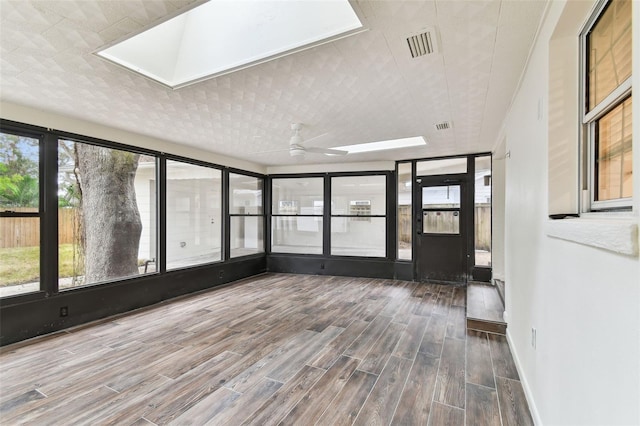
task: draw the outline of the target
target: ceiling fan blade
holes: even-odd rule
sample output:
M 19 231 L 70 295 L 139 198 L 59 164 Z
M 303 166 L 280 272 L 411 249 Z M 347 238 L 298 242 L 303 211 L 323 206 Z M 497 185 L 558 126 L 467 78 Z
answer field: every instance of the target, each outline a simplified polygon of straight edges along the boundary
M 306 152 L 315 153 L 329 155 L 343 156 L 348 154 L 348 151 L 339 150 L 327 148 L 309 147 L 305 147 Z

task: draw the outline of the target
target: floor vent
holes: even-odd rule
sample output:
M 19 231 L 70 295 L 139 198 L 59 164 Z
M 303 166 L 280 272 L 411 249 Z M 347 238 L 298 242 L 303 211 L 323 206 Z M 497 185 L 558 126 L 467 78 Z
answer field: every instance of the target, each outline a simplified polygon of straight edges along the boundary
M 412 58 L 415 58 L 433 53 L 435 52 L 435 46 L 433 38 L 432 33 L 427 31 L 407 38 L 407 42 L 411 53 Z
M 434 125 L 435 129 L 440 131 L 442 130 L 446 130 L 451 128 L 451 126 L 450 122 L 446 121 L 443 122 L 439 123 L 438 123 Z

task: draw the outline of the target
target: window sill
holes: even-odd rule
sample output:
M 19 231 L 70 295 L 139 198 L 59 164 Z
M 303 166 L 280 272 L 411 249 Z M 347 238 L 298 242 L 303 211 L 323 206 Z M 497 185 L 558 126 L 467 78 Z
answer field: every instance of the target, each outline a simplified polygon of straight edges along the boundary
M 604 216 L 587 214 L 579 218 L 552 220 L 547 221 L 546 232 L 548 236 L 602 249 L 621 254 L 638 257 L 638 219 L 634 216 L 624 216 L 610 215 Z

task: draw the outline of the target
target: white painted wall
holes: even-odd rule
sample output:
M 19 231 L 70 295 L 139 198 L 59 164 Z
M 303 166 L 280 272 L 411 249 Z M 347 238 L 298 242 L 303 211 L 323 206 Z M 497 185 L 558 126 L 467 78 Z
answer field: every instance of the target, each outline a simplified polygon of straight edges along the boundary
M 566 3 L 562 1 L 553 1 L 550 6 L 522 82 L 505 122 L 506 150 L 512 154 L 505 161 L 505 246 L 506 306 L 508 322 L 508 335 L 537 423 L 549 425 L 591 425 L 640 424 L 640 261 L 637 255 L 629 256 L 551 237 L 547 233 L 549 207 L 548 202 L 548 152 L 549 134 L 549 68 L 549 41 Z M 634 139 L 634 213 L 626 220 L 637 224 L 640 201 L 640 137 Z M 640 49 L 634 43 L 634 85 L 638 85 Z M 640 3 L 634 2 L 634 40 L 640 39 L 638 30 Z M 640 106 L 634 103 L 634 133 L 639 136 Z M 531 346 L 531 327 L 537 328 L 537 349 Z M 494 161 L 494 183 L 498 181 L 499 163 Z M 545 107 L 541 119 L 538 115 L 539 99 Z M 567 98 L 563 102 L 577 102 L 576 98 Z

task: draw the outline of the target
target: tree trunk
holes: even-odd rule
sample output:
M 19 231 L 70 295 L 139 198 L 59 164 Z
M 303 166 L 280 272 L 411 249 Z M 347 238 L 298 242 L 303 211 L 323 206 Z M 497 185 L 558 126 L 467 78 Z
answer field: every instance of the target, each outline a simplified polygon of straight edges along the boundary
M 85 262 L 85 284 L 93 283 L 138 274 L 138 252 L 142 226 L 136 200 L 134 182 L 140 155 L 76 142 L 77 165 L 80 183 L 82 220 L 82 232 Z

